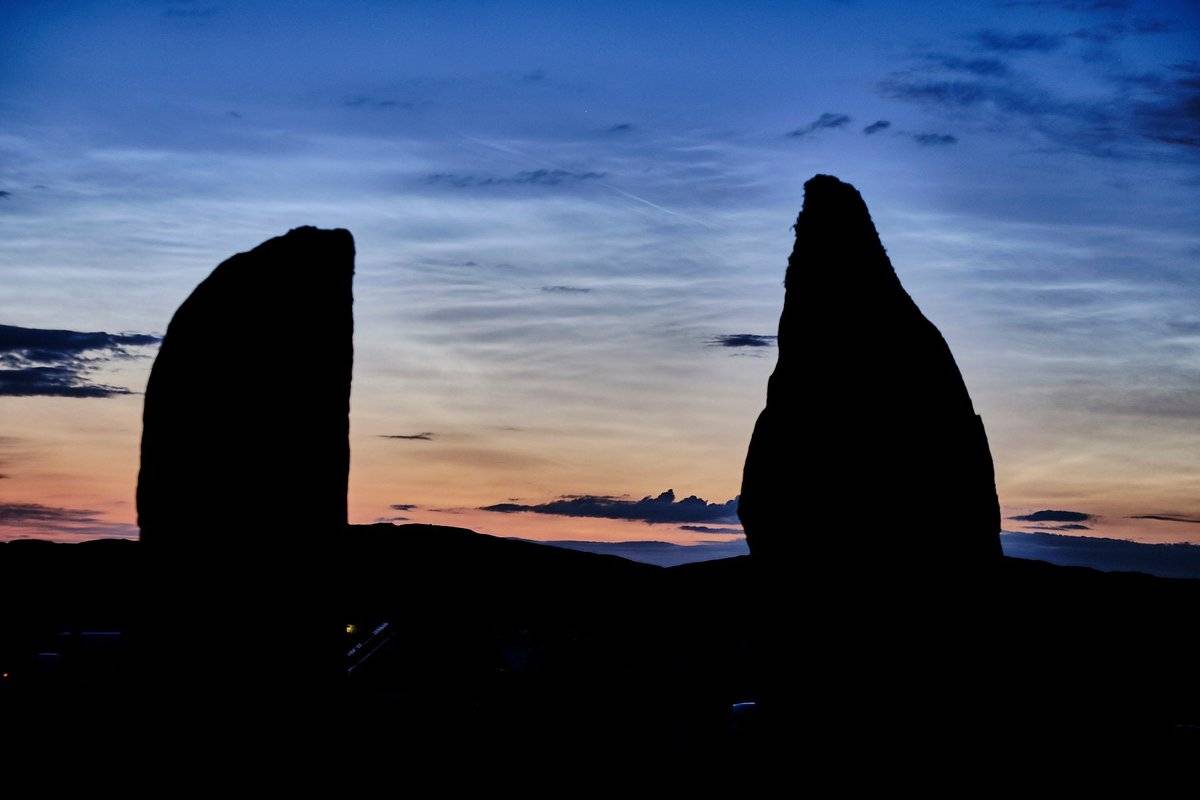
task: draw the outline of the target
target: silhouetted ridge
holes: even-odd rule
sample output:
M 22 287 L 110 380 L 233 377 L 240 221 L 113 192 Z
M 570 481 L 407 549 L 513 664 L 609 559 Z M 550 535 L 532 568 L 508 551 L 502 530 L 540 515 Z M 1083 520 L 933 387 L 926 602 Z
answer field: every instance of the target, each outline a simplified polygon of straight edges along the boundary
M 1061 759 L 1064 748 L 1082 742 L 1144 745 L 1194 730 L 1200 711 L 1189 632 L 1200 595 L 1200 582 L 1064 567 L 1012 558 L 999 559 L 1005 611 L 985 635 L 996 640 L 997 680 L 972 668 L 955 651 L 970 631 L 955 631 L 934 655 L 914 647 L 874 648 L 873 657 L 826 681 L 813 665 L 832 658 L 812 635 L 813 621 L 837 611 L 828 605 L 794 608 L 784 635 L 800 657 L 784 665 L 804 698 L 804 708 L 761 736 L 730 713 L 730 703 L 760 699 L 749 622 L 763 610 L 743 600 L 755 596 L 763 579 L 752 558 L 727 558 L 665 569 L 616 558 L 430 525 L 351 526 L 320 549 L 326 574 L 337 576 L 341 623 L 358 623 L 358 634 L 342 628 L 338 651 L 350 667 L 336 717 L 322 717 L 310 684 L 294 687 L 287 699 L 301 720 L 265 713 L 260 696 L 242 697 L 233 709 L 214 701 L 218 726 L 200 724 L 187 699 L 273 655 L 262 646 L 224 654 L 219 672 L 161 686 L 143 683 L 144 660 L 156 658 L 161 636 L 138 639 L 124 635 L 156 588 L 161 563 L 152 545 L 116 539 L 61 545 L 37 539 L 0 543 L 0 673 L 0 705 L 11 730 L 24 730 L 12 713 L 19 695 L 26 717 L 48 720 L 48 736 L 87 717 L 111 737 L 114 723 L 129 726 L 120 746 L 190 743 L 207 758 L 219 732 L 219 746 L 231 751 L 231 737 L 248 734 L 255 745 L 299 732 L 322 744 L 374 742 L 386 759 L 419 752 L 481 753 L 507 748 L 520 758 L 562 747 L 592 757 L 619 742 L 623 752 L 681 755 L 709 750 L 732 759 L 772 743 L 785 764 L 814 771 L 863 766 L 865 756 L 925 764 L 938 699 L 949 693 L 963 719 L 940 733 L 954 741 L 934 752 L 940 765 L 948 754 L 992 758 L 1014 742 Z M 244 614 L 235 621 L 263 636 L 289 618 Z M 915 702 L 916 713 L 899 717 L 882 685 Z M 189 652 L 204 654 L 213 644 L 184 626 Z M 226 560 L 239 558 L 239 543 L 221 539 L 210 546 Z M 277 660 L 280 682 L 306 667 Z M 184 562 L 167 580 L 189 582 L 190 562 Z M 371 653 L 350 646 L 364 638 L 384 645 Z M 180 629 L 175 614 L 161 614 L 170 633 Z M 115 631 L 121 636 L 87 637 L 83 631 Z M 371 633 L 381 621 L 390 623 L 380 638 Z M 817 572 L 798 571 L 797 586 Z M 981 710 L 980 697 L 1002 699 Z M 896 671 L 915 677 L 892 681 Z

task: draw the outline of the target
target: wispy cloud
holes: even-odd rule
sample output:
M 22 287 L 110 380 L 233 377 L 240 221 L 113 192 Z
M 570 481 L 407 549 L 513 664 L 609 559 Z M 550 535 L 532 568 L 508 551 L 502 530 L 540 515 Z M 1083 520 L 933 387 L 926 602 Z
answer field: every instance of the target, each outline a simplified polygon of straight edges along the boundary
M 0 324 L 0 396 L 53 396 L 87 398 L 99 398 L 132 393 L 128 388 L 95 383 L 88 377 L 107 362 L 138 357 L 130 348 L 143 348 L 157 344 L 161 338 L 150 334 L 91 332 L 28 328 Z
M 950 134 L 932 133 L 916 133 L 911 136 L 918 144 L 925 146 L 951 145 L 958 142 L 958 138 Z
M 777 335 L 768 335 L 745 333 L 736 333 L 734 334 L 722 334 L 711 338 L 706 342 L 711 346 L 716 346 L 728 348 L 758 348 L 774 346 L 777 340 Z
M 88 523 L 97 521 L 97 511 L 54 507 L 31 503 L 0 503 L 0 524 L 12 525 L 19 524 L 66 523 Z
M 1025 104 L 1019 97 L 987 84 L 961 80 L 916 80 L 906 77 L 886 80 L 880 85 L 884 94 L 896 99 L 922 102 L 940 106 L 961 107 L 975 106 L 987 102 L 995 103 L 1009 110 L 1022 110 Z
M 566 285 L 550 285 L 541 287 L 542 292 L 555 293 L 589 293 L 593 290 L 591 288 Z
M 198 6 L 187 4 L 173 3 L 163 10 L 163 16 L 169 19 L 184 20 L 200 20 L 214 17 L 218 12 L 218 8 L 214 6 Z
M 14 461 L 11 457 L 12 452 L 18 440 L 14 437 L 0 436 L 0 469 L 9 469 Z M 6 479 L 11 476 L 7 473 L 0 475 L 0 479 Z
M 380 435 L 379 438 L 394 440 L 421 441 L 432 441 L 436 435 L 432 432 L 422 432 L 414 434 L 400 434 Z
M 978 46 L 987 51 L 1010 53 L 1019 52 L 1035 52 L 1046 53 L 1062 47 L 1066 38 L 1060 35 L 1031 31 L 1010 34 L 990 29 L 977 32 L 973 37 Z
M 483 507 L 479 510 L 507 513 L 527 512 L 574 517 L 587 517 L 641 521 L 649 524 L 709 522 L 736 522 L 737 498 L 721 503 L 710 503 L 696 496 L 690 496 L 677 501 L 673 490 L 668 490 L 655 497 L 648 496 L 635 500 L 599 495 L 587 495 L 565 496 L 547 503 L 528 505 L 513 503 L 502 503 Z
M 970 58 L 941 54 L 929 54 L 928 58 L 936 63 L 946 70 L 969 73 L 974 75 L 991 77 L 1004 76 L 1009 73 L 1009 67 L 1005 62 L 995 58 L 984 58 L 976 57 Z
M 1145 100 L 1125 100 L 1115 97 L 1093 102 L 1065 100 L 1035 86 L 1018 86 L 968 81 L 938 81 L 887 80 L 881 87 L 888 96 L 953 111 L 999 112 L 1011 121 L 1019 121 L 1059 145 L 1092 155 L 1108 158 L 1134 158 L 1145 155 L 1147 142 L 1192 149 L 1200 147 L 1200 108 L 1197 104 L 1200 93 L 1182 83 L 1168 84 L 1153 97 Z M 1175 150 L 1176 154 L 1192 158 L 1196 155 Z
M 878 120 L 875 122 L 870 124 L 863 128 L 863 134 L 870 135 L 879 132 L 888 128 L 891 126 L 891 122 L 887 120 Z
M 593 171 L 577 172 L 561 169 L 536 169 L 521 171 L 509 176 L 482 175 L 458 173 L 436 173 L 428 175 L 423 179 L 426 184 L 450 186 L 456 188 L 510 186 L 559 186 L 601 179 L 606 173 Z
M 710 534 L 736 535 L 740 535 L 744 534 L 744 530 L 739 526 L 729 526 L 719 527 L 700 525 L 681 525 L 680 529 L 685 531 Z
M 1052 90 L 1030 73 L 1018 73 L 977 59 L 931 53 L 914 69 L 897 71 L 880 83 L 880 91 L 889 98 L 913 102 L 958 121 L 966 120 L 990 131 L 1005 127 L 1024 128 L 1062 148 L 1106 158 L 1123 159 L 1170 159 L 1194 161 L 1200 156 L 1200 64 L 1193 61 L 1178 62 L 1162 69 L 1135 73 L 1116 71 L 1107 61 L 1094 68 L 1101 92 L 1064 94 L 1065 83 Z M 1025 44 L 1025 49 L 1036 50 L 1062 38 L 1026 34 L 1009 41 L 1009 45 Z M 930 138 L 925 144 L 952 143 Z
M 1200 524 L 1200 518 L 1190 517 L 1182 515 L 1166 514 L 1145 514 L 1141 515 L 1134 515 L 1127 517 L 1130 519 L 1138 519 L 1176 522 L 1192 524 Z
M 53 361 L 76 356 L 88 351 L 107 351 L 116 358 L 130 355 L 123 348 L 150 346 L 158 343 L 161 339 L 155 335 L 128 333 L 111 334 L 104 332 L 81 332 L 66 330 L 27 328 L 0 324 L 0 356 L 13 355 L 36 361 Z
M 415 108 L 414 103 L 407 101 L 400 101 L 390 98 L 383 98 L 366 95 L 358 95 L 344 100 L 342 105 L 349 108 L 378 109 L 400 109 L 404 110 Z
M 1166 20 L 1156 19 L 1137 19 L 1128 24 L 1117 22 L 1113 22 L 1077 29 L 1069 34 L 1070 38 L 1082 41 L 1089 44 L 1107 46 L 1123 39 L 1169 33 L 1175 29 L 1175 25 Z M 1095 60 L 1095 53 L 1088 55 L 1089 59 Z
M 812 122 L 788 132 L 789 137 L 803 137 L 821 130 L 845 128 L 851 121 L 851 117 L 845 114 L 839 113 L 825 112 Z
M 1075 12 L 1110 11 L 1122 11 L 1128 9 L 1132 4 L 1132 0 L 1005 0 L 996 4 L 1002 8 L 1052 8 Z
M 16 503 L 0 502 L 0 527 L 12 529 L 23 529 L 40 534 L 68 534 L 72 535 L 126 537 L 136 535 L 137 531 L 134 526 L 123 523 L 104 522 L 97 511 L 45 505 L 34 503 Z

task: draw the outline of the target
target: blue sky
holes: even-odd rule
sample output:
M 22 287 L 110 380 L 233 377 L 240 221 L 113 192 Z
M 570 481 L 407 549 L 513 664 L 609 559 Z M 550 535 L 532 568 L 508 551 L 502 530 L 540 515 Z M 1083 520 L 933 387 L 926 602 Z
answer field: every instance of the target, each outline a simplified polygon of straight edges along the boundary
M 736 495 L 745 445 L 774 359 L 774 347 L 722 347 L 723 335 L 773 334 L 782 300 L 781 280 L 804 181 L 817 171 L 835 174 L 861 189 L 904 285 L 948 338 L 990 434 L 1006 516 L 1059 507 L 1088 513 L 1095 533 L 1154 541 L 1200 541 L 1200 524 L 1136 516 L 1200 517 L 1200 15 L 1194 3 L 1080 2 L 922 3 L 212 3 L 208 2 L 4 3 L 0 55 L 0 324 L 91 332 L 161 334 L 175 307 L 220 259 L 301 224 L 350 227 L 359 245 L 351 516 L 367 522 L 410 504 L 406 517 L 544 538 L 648 539 L 643 522 L 478 511 L 494 503 L 545 504 L 562 495 L 655 497 L 668 488 L 721 505 Z M 132 389 L 134 395 L 0 397 L 0 488 L 10 503 L 91 513 L 76 527 L 129 526 L 142 384 L 153 353 L 97 351 L 77 379 Z M 247 342 L 247 358 L 268 357 L 270 346 L 303 346 L 301 330 L 273 342 Z M 655 525 L 653 538 L 687 542 L 714 535 Z M 35 533 L 57 531 L 42 512 L 9 517 Z M 830 298 L 853 324 L 854 298 Z

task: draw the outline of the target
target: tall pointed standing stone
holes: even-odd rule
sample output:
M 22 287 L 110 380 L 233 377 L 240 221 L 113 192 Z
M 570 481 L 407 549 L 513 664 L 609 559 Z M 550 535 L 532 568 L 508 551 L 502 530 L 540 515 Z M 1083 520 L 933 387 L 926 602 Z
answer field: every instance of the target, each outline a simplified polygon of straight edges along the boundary
M 763 593 L 755 608 L 764 641 L 767 694 L 783 705 L 794 702 L 787 718 L 806 717 L 827 730 L 859 718 L 857 713 L 919 713 L 934 717 L 963 679 L 971 684 L 988 624 L 983 587 L 1000 561 L 999 508 L 986 433 L 946 341 L 900 285 L 858 190 L 831 176 L 819 175 L 808 181 L 786 277 L 786 293 L 778 337 L 778 364 L 768 383 L 767 403 L 755 426 L 745 465 L 739 509 Z
M 151 372 L 145 398 L 137 504 L 142 539 L 157 586 L 148 603 L 151 616 L 144 628 L 148 648 L 158 655 L 160 678 L 188 685 L 190 693 L 206 687 L 212 697 L 283 695 L 299 684 L 308 695 L 329 684 L 338 669 L 333 587 L 338 577 L 327 552 L 340 539 L 347 522 L 349 404 L 352 369 L 354 241 L 349 231 L 300 227 L 222 262 L 189 296 L 172 319 Z
M 830 567 L 901 569 L 967 568 L 999 557 L 999 512 L 991 456 L 983 427 L 947 343 L 899 283 L 858 191 L 833 177 L 819 174 L 805 184 L 805 203 L 796 223 L 796 242 L 787 268 L 785 301 L 779 328 L 779 362 L 769 381 L 767 404 L 756 425 L 745 466 L 739 510 L 755 558 L 796 557 L 803 553 L 834 560 Z

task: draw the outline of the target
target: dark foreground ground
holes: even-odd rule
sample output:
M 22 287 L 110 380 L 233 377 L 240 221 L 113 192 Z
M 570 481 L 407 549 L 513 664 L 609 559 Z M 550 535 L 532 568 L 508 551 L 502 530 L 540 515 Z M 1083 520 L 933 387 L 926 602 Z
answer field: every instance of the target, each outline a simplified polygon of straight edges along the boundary
M 749 556 L 666 568 L 445 527 L 353 526 L 321 563 L 324 584 L 314 587 L 336 628 L 337 661 L 329 672 L 290 669 L 306 650 L 292 647 L 289 637 L 303 634 L 282 603 L 238 607 L 221 599 L 227 592 L 221 565 L 234 564 L 235 552 L 197 558 L 207 577 L 187 584 L 196 606 L 175 614 L 170 586 L 140 543 L 112 540 L 69 545 L 24 541 L 0 545 L 0 700 L 11 723 L 70 726 L 83 717 L 95 728 L 126 726 L 134 718 L 140 731 L 188 728 L 193 716 L 222 726 L 232 735 L 295 733 L 460 751 L 543 748 L 600 752 L 729 753 L 758 749 L 767 731 L 762 721 L 756 580 Z M 1097 736 L 1196 744 L 1200 723 L 1200 696 L 1193 642 L 1200 583 L 1004 559 L 994 592 L 999 615 L 978 617 L 998 656 L 985 674 L 961 676 L 964 729 L 942 734 L 970 740 L 1068 741 Z M 878 714 L 848 701 L 849 729 L 902 740 L 929 721 Z M 806 662 L 822 654 L 805 651 L 806 611 L 799 609 L 770 635 L 794 638 L 796 692 L 820 695 L 826 687 L 806 685 Z M 875 653 L 877 675 L 923 655 L 899 650 Z M 802 711 L 788 718 L 786 735 L 809 736 Z M 272 566 L 259 564 L 264 585 L 272 585 Z M 920 698 L 903 705 L 919 716 Z M 205 628 L 206 607 L 219 624 Z

